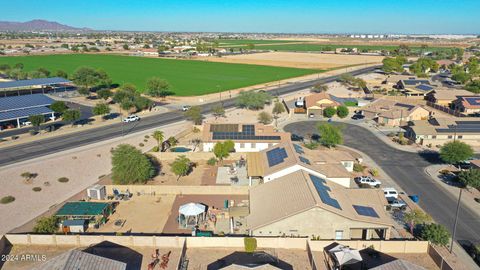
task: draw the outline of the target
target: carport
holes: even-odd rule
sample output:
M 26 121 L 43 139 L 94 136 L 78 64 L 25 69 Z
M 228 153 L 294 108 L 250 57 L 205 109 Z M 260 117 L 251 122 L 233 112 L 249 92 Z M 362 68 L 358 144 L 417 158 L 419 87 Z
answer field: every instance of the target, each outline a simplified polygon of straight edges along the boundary
M 48 96 L 41 94 L 32 94 L 34 95 L 17 96 L 0 98 L 0 125 L 9 125 L 15 125 L 20 128 L 21 120 L 25 119 L 33 115 L 51 115 L 51 119 L 54 120 L 55 116 L 53 111 L 47 107 L 55 101 Z M 0 126 L 0 130 L 2 129 Z
M 59 77 L 53 77 L 51 78 L 42 78 L 26 80 L 0 82 L 0 92 L 2 92 L 0 96 L 6 97 L 10 95 L 15 94 L 19 95 L 24 94 L 47 93 L 51 90 L 55 91 L 63 89 L 64 91 L 71 86 L 72 82 L 66 79 Z

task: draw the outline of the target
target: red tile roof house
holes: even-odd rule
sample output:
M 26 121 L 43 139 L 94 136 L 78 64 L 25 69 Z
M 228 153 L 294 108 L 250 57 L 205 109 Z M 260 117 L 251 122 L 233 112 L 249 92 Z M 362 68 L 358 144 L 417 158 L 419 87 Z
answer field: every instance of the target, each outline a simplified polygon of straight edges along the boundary
M 473 115 L 480 114 L 480 96 L 461 96 L 463 97 L 459 97 L 455 102 L 454 100 L 454 109 L 468 115 Z

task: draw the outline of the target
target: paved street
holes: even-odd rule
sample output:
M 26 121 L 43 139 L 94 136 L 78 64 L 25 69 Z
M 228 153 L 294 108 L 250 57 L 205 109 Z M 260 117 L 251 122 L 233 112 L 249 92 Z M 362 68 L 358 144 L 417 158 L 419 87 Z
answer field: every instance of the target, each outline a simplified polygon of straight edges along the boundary
M 345 145 L 359 150 L 370 156 L 407 194 L 417 194 L 420 198 L 420 206 L 428 212 L 437 222 L 445 225 L 450 230 L 453 228 L 457 199 L 432 180 L 424 171 L 425 167 L 439 162 L 437 153 L 423 154 L 407 152 L 395 149 L 385 143 L 366 129 L 355 125 L 342 123 L 344 126 L 344 141 Z M 480 217 L 468 208 L 463 205 L 461 211 L 457 229 L 457 238 L 460 242 L 465 241 L 480 242 Z M 309 121 L 304 121 L 286 125 L 284 130 L 307 138 L 307 134 L 316 134 L 316 123 Z
M 0 158 L 0 167 L 17 162 L 27 160 L 62 151 L 116 137 L 122 136 L 122 128 L 124 134 L 146 130 L 184 120 L 183 114 L 179 110 L 166 113 L 145 117 L 138 122 L 125 124 L 120 123 L 79 132 L 72 134 L 59 136 L 51 138 L 38 140 L 34 142 L 21 144 L 16 146 L 2 148 Z M 294 92 L 311 87 L 318 82 L 328 83 L 337 80 L 340 75 L 338 75 L 300 83 L 295 83 L 268 91 L 273 95 L 281 95 Z M 358 75 L 370 72 L 379 67 L 369 67 L 350 72 L 353 75 Z M 213 102 L 202 106 L 203 113 L 207 113 L 211 112 L 212 107 L 219 104 L 221 102 Z M 225 108 L 230 108 L 235 106 L 236 100 L 233 98 L 222 101 Z

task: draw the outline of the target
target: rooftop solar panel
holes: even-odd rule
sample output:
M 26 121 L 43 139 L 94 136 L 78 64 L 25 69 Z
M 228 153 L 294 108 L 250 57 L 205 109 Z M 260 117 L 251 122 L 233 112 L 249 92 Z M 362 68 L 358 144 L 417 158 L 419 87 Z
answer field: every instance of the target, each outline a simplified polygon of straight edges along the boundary
M 29 108 L 17 110 L 13 110 L 4 112 L 0 112 L 0 121 L 3 121 L 14 120 L 18 118 L 24 118 L 28 117 L 32 115 L 37 115 L 53 113 L 53 111 L 46 107 L 31 107 L 33 108 Z
M 286 152 L 285 148 L 276 148 L 266 152 L 267 158 L 267 160 L 270 168 L 271 167 L 277 165 L 283 162 L 285 158 L 289 157 L 288 156 Z
M 364 216 L 379 218 L 379 216 L 375 210 L 371 207 L 357 205 L 353 205 L 353 207 L 357 213 L 358 214 Z
M 329 192 L 332 190 L 326 185 L 325 186 L 326 182 L 325 180 L 318 177 L 310 174 L 310 178 L 320 198 L 323 203 L 338 209 L 341 210 L 343 209 L 341 207 L 337 200 L 331 197 Z
M 72 82 L 68 80 L 63 78 L 57 77 L 53 77 L 51 78 L 42 78 L 27 80 L 12 81 L 4 82 L 0 82 L 0 89 L 18 88 L 25 87 L 42 86 L 58 84 L 67 84 Z
M 431 83 L 427 80 L 410 79 L 406 80 L 403 80 L 404 84 L 407 85 L 412 85 L 425 84 L 429 84 Z
M 294 144 L 293 145 L 293 146 L 295 150 L 298 154 L 303 154 L 305 153 L 303 149 L 300 145 Z
M 300 156 L 299 158 L 301 162 L 305 163 L 306 164 L 311 165 L 311 163 L 307 158 Z
M 43 107 L 51 105 L 55 101 L 48 96 L 41 94 L 32 94 L 34 95 L 13 96 L 0 98 L 0 112 L 4 112 L 12 110 L 16 110 L 29 108 L 36 107 Z
M 282 138 L 279 136 L 267 136 L 255 135 L 255 125 L 242 125 L 242 131 L 239 133 L 237 124 L 221 124 L 219 125 L 212 125 L 210 129 L 212 133 L 212 140 L 247 140 L 270 141 L 277 141 Z
M 471 105 L 480 106 L 480 97 L 467 97 L 463 99 L 468 102 L 466 103 L 469 103 Z
M 421 84 L 415 87 L 415 88 L 422 91 L 428 91 L 433 90 L 433 87 L 429 86 L 430 85 Z

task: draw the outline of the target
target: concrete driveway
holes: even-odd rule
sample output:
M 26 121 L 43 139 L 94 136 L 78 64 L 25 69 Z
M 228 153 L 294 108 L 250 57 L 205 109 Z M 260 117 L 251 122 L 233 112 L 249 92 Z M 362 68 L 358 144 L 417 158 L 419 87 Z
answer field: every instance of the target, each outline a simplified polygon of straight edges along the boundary
M 408 194 L 417 194 L 420 198 L 420 206 L 430 214 L 435 220 L 435 221 L 444 225 L 450 230 L 452 230 L 456 211 L 457 198 L 442 188 L 439 184 L 434 182 L 424 171 L 426 167 L 432 164 L 440 163 L 439 158 L 437 153 L 414 153 L 402 151 L 391 147 L 375 136 L 368 130 L 362 127 L 350 124 L 342 123 L 336 123 L 344 126 L 344 145 L 357 149 L 363 152 L 369 156 Z M 463 205 L 459 217 L 456 239 L 460 242 L 469 241 L 477 243 L 480 242 L 480 216 Z M 303 121 L 289 124 L 284 127 L 284 130 L 308 138 L 309 135 L 318 133 L 315 127 L 321 122 L 311 121 Z

